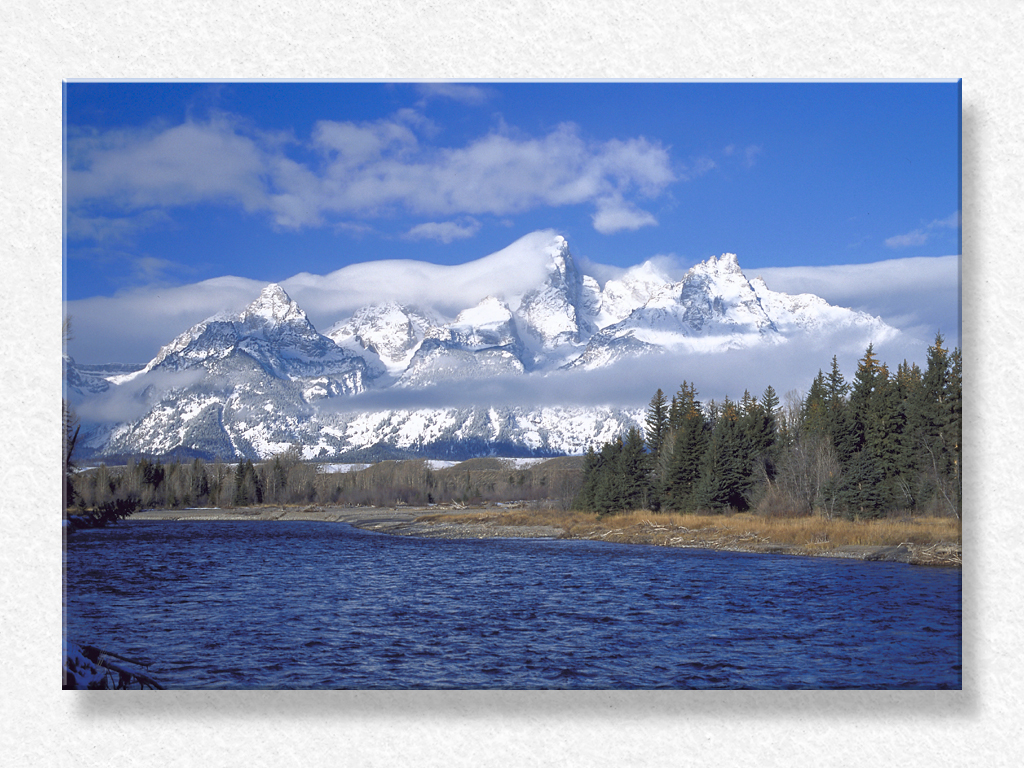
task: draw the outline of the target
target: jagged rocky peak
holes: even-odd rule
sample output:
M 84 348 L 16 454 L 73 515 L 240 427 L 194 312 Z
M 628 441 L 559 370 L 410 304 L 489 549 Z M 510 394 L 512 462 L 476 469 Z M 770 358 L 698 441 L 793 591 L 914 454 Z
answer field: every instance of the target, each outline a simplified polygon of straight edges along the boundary
M 548 277 L 545 284 L 524 295 L 517 314 L 522 320 L 526 331 L 533 338 L 540 349 L 548 351 L 566 345 L 580 344 L 595 330 L 592 320 L 600 306 L 600 289 L 596 280 L 581 273 L 572 257 L 567 241 L 562 236 L 554 236 L 545 249 L 551 260 L 548 265 Z
M 279 284 L 271 283 L 262 290 L 260 296 L 243 311 L 239 317 L 240 322 L 248 324 L 258 324 L 271 325 L 294 322 L 307 323 L 308 319 L 305 314 L 289 296 Z
M 654 296 L 670 284 L 670 280 L 655 267 L 652 261 L 648 260 L 641 264 L 630 268 L 620 277 L 608 280 L 600 294 L 600 301 L 596 318 L 596 326 L 602 328 L 624 319 L 634 310 L 645 305 Z
M 367 350 L 377 355 L 389 370 L 404 367 L 409 361 L 412 352 L 424 338 L 442 323 L 441 319 L 430 314 L 390 300 L 360 308 L 348 319 L 338 323 L 328 330 L 326 335 L 339 345 Z
M 718 257 L 711 255 L 707 260 L 696 265 L 693 270 L 699 272 L 710 273 L 743 275 L 742 271 L 739 265 L 737 256 L 732 253 L 725 253 Z

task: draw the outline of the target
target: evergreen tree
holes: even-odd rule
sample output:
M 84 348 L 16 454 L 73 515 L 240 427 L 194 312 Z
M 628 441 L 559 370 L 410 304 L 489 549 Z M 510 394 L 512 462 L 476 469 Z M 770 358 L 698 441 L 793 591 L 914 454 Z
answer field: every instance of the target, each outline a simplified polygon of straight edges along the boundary
M 852 389 L 845 381 L 839 367 L 837 357 L 833 356 L 829 375 L 824 381 L 825 390 L 826 432 L 830 438 L 835 451 L 841 461 L 849 458 L 857 448 L 855 430 L 851 421 L 848 405 L 848 397 Z
M 235 483 L 234 506 L 248 506 L 254 503 L 263 504 L 263 485 L 251 460 L 243 458 L 237 466 L 235 473 Z
M 660 452 L 668 429 L 668 408 L 666 398 L 660 387 L 653 397 L 648 407 L 645 423 L 646 427 L 646 443 L 652 459 L 656 459 Z
M 620 437 L 614 441 L 607 443 L 603 446 L 600 456 L 600 466 L 595 486 L 593 508 L 601 515 L 611 514 L 623 510 L 623 488 L 621 466 L 621 457 L 623 450 L 623 443 Z
M 707 430 L 695 388 L 684 384 L 674 402 L 675 408 L 672 450 L 663 492 L 664 503 L 676 511 L 685 512 L 694 510 L 694 494 L 708 440 Z
M 697 507 L 721 510 L 730 507 L 745 509 L 748 505 L 748 497 L 751 487 L 749 448 L 743 435 L 739 415 L 734 404 L 727 397 L 723 403 L 720 415 L 713 430 L 701 466 L 701 473 L 694 495 Z
M 666 463 L 663 459 L 664 446 L 669 434 L 669 407 L 663 391 L 659 388 L 650 402 L 645 422 L 646 443 L 649 451 L 648 461 L 649 481 L 649 497 L 646 505 L 655 510 L 660 508 Z
M 919 452 L 919 467 L 923 481 L 922 500 L 929 500 L 939 509 L 959 517 L 961 509 L 960 448 L 962 424 L 961 357 L 958 351 L 952 355 L 943 345 L 944 340 L 940 332 L 927 352 L 927 365 L 923 376 L 919 402 L 916 404 L 914 424 Z
M 947 400 L 949 417 L 946 436 L 946 447 L 949 458 L 947 472 L 953 484 L 953 504 L 954 514 L 959 518 L 961 514 L 962 503 L 962 357 L 959 348 L 954 348 L 949 357 L 949 376 L 947 388 L 948 394 Z
M 913 509 L 916 505 L 920 489 L 918 466 L 918 453 L 914 435 L 918 431 L 915 425 L 915 404 L 919 401 L 923 375 L 919 367 L 904 360 L 897 369 L 890 383 L 891 394 L 896 408 L 893 424 L 895 431 L 890 437 L 893 467 L 891 485 L 891 499 L 897 508 Z
M 845 403 L 850 392 L 850 387 L 845 381 L 838 364 L 837 356 L 833 355 L 830 373 L 826 382 L 826 390 L 828 410 L 833 413 L 839 411 Z
M 761 406 L 770 422 L 772 432 L 777 434 L 778 426 L 778 413 L 780 409 L 780 401 L 776 392 L 772 386 L 768 385 L 762 395 L 761 402 Z
M 245 460 L 241 460 L 237 465 L 234 473 L 235 489 L 233 500 L 233 505 L 237 507 L 242 506 L 248 506 L 251 502 L 246 490 L 246 464 Z
M 645 449 L 645 440 L 639 429 L 631 427 L 627 433 L 619 460 L 621 495 L 620 503 L 623 510 L 633 510 L 649 508 L 651 497 L 651 481 L 649 475 L 649 457 Z
M 746 447 L 751 462 L 750 471 L 761 481 L 770 486 L 775 477 L 779 451 L 778 438 L 777 413 L 779 404 L 778 397 L 770 385 L 764 392 L 760 401 L 751 400 L 741 418 Z
M 812 383 L 803 405 L 801 431 L 818 435 L 830 435 L 830 420 L 828 406 L 828 395 L 823 372 L 819 369 L 818 373 Z
M 851 392 L 849 404 L 852 456 L 844 456 L 842 451 L 838 451 L 840 460 L 844 466 L 844 478 L 840 499 L 851 515 L 870 516 L 876 515 L 886 499 L 881 488 L 885 475 L 885 459 L 888 452 L 886 425 L 892 403 L 888 395 L 888 370 L 878 360 L 870 343 L 864 356 L 860 361 Z
M 877 517 L 881 511 L 882 498 L 881 485 L 883 478 L 880 467 L 868 451 L 861 450 L 857 452 L 844 468 L 838 491 L 838 499 L 849 517 Z
M 595 510 L 596 489 L 600 472 L 601 458 L 591 445 L 584 456 L 583 467 L 583 479 L 581 487 L 571 507 L 578 510 L 591 511 Z
M 697 399 L 697 394 L 694 384 L 688 384 L 684 379 L 678 392 L 673 396 L 668 413 L 668 431 L 678 430 L 694 408 L 700 409 L 700 405 Z

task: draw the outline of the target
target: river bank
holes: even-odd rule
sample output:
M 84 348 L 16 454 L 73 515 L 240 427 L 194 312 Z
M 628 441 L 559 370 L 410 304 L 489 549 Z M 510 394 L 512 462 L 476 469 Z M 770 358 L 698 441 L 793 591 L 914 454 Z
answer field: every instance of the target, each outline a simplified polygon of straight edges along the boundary
M 869 540 L 851 544 L 831 534 L 828 523 L 821 524 L 819 532 L 809 536 L 806 532 L 780 537 L 756 519 L 738 516 L 718 519 L 696 518 L 684 525 L 638 514 L 600 519 L 590 516 L 497 508 L 466 509 L 347 507 L 296 507 L 268 506 L 242 508 L 147 510 L 134 514 L 131 519 L 190 521 L 221 520 L 286 521 L 299 520 L 348 523 L 360 529 L 394 535 L 457 539 L 484 538 L 541 538 L 598 540 L 618 543 L 799 556 L 830 557 L 924 565 L 962 567 L 962 546 L 959 540 L 891 540 L 891 534 L 870 541 L 870 525 L 865 535 Z

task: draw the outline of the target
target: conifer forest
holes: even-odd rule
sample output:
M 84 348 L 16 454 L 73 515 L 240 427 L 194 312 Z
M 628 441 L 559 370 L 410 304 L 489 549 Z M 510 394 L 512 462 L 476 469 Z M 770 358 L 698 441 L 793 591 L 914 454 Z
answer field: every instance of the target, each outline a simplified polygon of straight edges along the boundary
M 792 392 L 783 403 L 770 385 L 758 398 L 745 391 L 740 399 L 702 403 L 694 386 L 684 381 L 670 400 L 658 389 L 646 410 L 645 430 L 635 429 L 585 456 L 583 486 L 573 506 L 603 514 L 633 509 L 669 510 L 681 513 L 753 510 L 768 515 L 870 518 L 904 512 L 961 517 L 962 370 L 960 349 L 948 350 L 940 333 L 927 352 L 926 370 L 905 361 L 892 370 L 868 346 L 851 381 L 845 379 L 834 356 L 829 371 L 820 370 L 803 397 Z

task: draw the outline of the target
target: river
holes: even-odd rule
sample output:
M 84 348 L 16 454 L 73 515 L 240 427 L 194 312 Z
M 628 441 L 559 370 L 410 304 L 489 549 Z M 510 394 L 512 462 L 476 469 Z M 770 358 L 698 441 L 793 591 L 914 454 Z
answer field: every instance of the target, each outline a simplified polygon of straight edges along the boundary
M 152 663 L 146 672 L 169 688 L 190 689 L 841 689 L 961 689 L 961 570 L 890 563 L 690 550 L 581 541 L 506 539 L 460 540 L 426 539 L 370 533 L 337 522 L 125 521 L 108 528 L 76 532 L 66 543 L 64 617 L 67 638 Z

